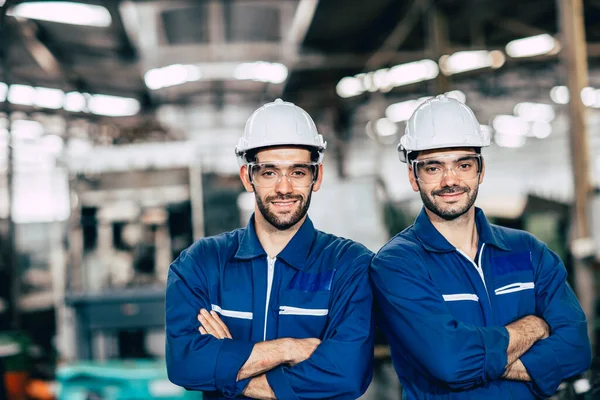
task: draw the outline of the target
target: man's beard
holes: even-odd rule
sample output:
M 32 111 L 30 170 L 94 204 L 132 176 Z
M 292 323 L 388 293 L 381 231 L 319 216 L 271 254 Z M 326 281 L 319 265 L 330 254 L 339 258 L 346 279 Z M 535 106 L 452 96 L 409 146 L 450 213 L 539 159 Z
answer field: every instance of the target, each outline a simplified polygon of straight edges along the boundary
M 256 191 L 255 192 L 255 197 L 258 208 L 260 212 L 267 222 L 268 222 L 277 229 L 282 231 L 290 228 L 295 225 L 304 218 L 309 208 L 312 194 L 312 190 L 311 189 L 305 203 L 303 196 L 299 195 L 270 196 L 266 198 L 264 203 Z M 278 215 L 270 211 L 267 206 L 270 202 L 279 200 L 298 200 L 299 206 L 294 210 L 282 215 Z
M 451 221 L 463 215 L 472 207 L 476 200 L 478 193 L 478 186 L 471 190 L 467 187 L 454 186 L 431 192 L 431 195 L 426 195 L 421 189 L 419 192 L 424 205 L 430 212 L 447 221 Z M 466 193 L 468 199 L 466 204 L 462 207 L 455 205 L 446 205 L 448 209 L 442 209 L 433 202 L 434 197 L 441 194 L 458 193 L 462 192 Z

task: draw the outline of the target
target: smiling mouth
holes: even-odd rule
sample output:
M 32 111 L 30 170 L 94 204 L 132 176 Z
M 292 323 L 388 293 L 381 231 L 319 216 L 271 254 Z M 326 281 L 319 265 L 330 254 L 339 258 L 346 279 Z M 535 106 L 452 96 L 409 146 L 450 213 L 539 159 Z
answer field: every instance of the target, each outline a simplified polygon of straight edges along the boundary
M 272 201 L 272 203 L 275 207 L 282 208 L 289 208 L 296 204 L 299 201 L 297 200 L 287 200 L 285 201 Z

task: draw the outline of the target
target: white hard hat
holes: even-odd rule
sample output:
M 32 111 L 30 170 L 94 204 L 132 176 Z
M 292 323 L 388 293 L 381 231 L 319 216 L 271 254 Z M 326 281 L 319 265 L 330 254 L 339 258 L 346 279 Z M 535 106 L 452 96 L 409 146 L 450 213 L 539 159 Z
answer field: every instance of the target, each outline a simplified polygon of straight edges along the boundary
M 440 95 L 426 101 L 417 108 L 411 116 L 406 126 L 405 133 L 402 137 L 397 148 L 399 157 L 402 162 L 407 162 L 407 152 L 456 147 L 486 147 L 490 145 L 490 138 L 488 132 L 482 131 L 479 123 L 472 110 L 462 102 L 444 95 Z
M 235 150 L 240 166 L 246 164 L 245 154 L 250 150 L 274 146 L 282 146 L 286 145 L 311 147 L 319 151 L 319 158 L 318 162 L 322 162 L 323 152 L 327 144 L 319 133 L 313 120 L 307 112 L 292 103 L 278 99 L 273 102 L 263 105 L 252 114 L 245 125 L 245 129 L 238 142 Z

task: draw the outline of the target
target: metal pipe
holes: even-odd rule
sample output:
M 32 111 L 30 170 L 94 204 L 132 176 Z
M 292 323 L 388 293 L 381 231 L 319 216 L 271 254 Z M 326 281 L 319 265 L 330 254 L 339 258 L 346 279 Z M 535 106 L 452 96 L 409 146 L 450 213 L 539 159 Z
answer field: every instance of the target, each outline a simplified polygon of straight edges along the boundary
M 6 113 L 7 119 L 8 144 L 7 149 L 7 177 L 8 243 L 7 277 L 10 284 L 8 300 L 8 310 L 10 314 L 11 329 L 20 329 L 20 316 L 18 304 L 20 295 L 20 278 L 18 268 L 16 246 L 16 237 L 15 226 L 13 217 L 14 211 L 14 206 L 13 202 L 14 194 L 14 136 L 12 132 L 11 107 L 8 97 L 9 90 L 7 90 L 7 97 L 3 105 L 3 111 Z M 7 0 L 0 9 L 0 57 L 2 60 L 3 77 L 8 89 L 10 89 L 11 77 L 10 52 L 10 40 L 11 36 L 8 25 L 7 16 L 7 10 L 12 4 L 12 0 Z

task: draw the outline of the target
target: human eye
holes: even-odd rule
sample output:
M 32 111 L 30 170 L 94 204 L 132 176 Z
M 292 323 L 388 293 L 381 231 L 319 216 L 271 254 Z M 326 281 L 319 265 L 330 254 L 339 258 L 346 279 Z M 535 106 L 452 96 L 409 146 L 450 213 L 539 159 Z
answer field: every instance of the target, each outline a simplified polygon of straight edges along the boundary
M 435 165 L 428 165 L 424 167 L 425 172 L 426 172 L 431 174 L 436 173 L 441 170 L 440 169 L 439 166 Z

